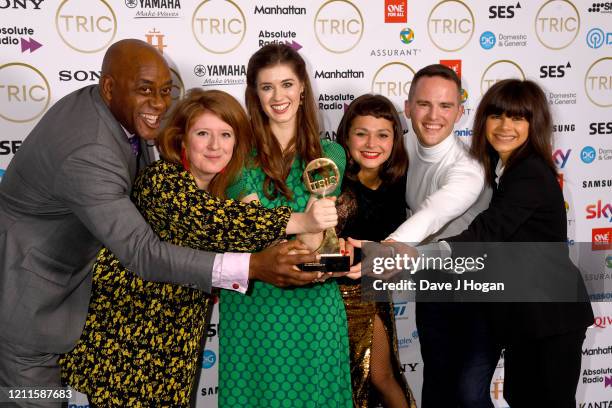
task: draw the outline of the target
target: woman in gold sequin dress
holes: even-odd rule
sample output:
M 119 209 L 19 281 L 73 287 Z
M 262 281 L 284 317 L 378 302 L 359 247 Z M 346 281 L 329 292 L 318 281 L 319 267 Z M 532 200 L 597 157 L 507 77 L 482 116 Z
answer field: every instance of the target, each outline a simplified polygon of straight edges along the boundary
M 211 296 L 193 288 L 158 282 L 147 282 L 133 274 L 107 249 L 102 249 L 98 255 L 94 268 L 93 288 L 87 321 L 82 335 L 74 350 L 63 356 L 60 361 L 63 380 L 80 392 L 87 394 L 91 406 L 120 407 L 189 407 L 206 318 Z M 178 105 L 157 142 L 162 159 L 147 167 L 136 180 L 133 192 L 133 201 L 160 239 L 191 248 L 222 252 L 243 252 L 258 251 L 288 233 L 299 233 L 316 223 L 311 213 L 295 216 L 288 207 L 266 209 L 255 203 L 246 204 L 223 198 L 227 185 L 235 180 L 247 155 L 251 132 L 245 112 L 233 97 L 223 91 L 205 91 L 194 89 Z
M 347 156 L 347 166 L 341 195 L 337 201 L 339 220 L 337 228 L 340 236 L 377 241 L 383 240 L 406 219 L 405 189 L 406 183 L 405 176 L 408 160 L 403 144 L 402 129 L 398 114 L 390 101 L 383 96 L 366 94 L 354 100 L 346 111 L 337 131 L 337 140 L 345 149 Z M 344 278 L 340 287 L 347 312 L 351 357 L 351 371 L 354 405 L 360 408 L 374 407 L 380 401 L 390 408 L 415 408 L 416 404 L 404 377 L 400 371 L 393 308 L 392 302 L 362 302 L 360 282 Z

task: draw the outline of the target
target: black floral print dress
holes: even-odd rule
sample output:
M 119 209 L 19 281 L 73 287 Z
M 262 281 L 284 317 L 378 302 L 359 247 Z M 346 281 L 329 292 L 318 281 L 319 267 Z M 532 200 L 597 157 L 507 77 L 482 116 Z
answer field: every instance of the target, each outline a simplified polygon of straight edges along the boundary
M 136 407 L 188 406 L 197 366 L 208 308 L 212 297 L 191 287 L 165 283 L 145 281 L 126 269 L 108 249 L 102 248 L 94 265 L 93 289 L 87 319 L 83 333 L 75 348 L 60 359 L 63 381 L 79 391 L 88 395 L 93 402 L 101 406 Z M 219 199 L 198 188 L 193 177 L 179 165 L 163 161 L 157 161 L 143 171 L 135 182 L 132 199 L 154 231 L 162 240 L 196 249 L 218 252 L 247 252 L 258 251 L 285 235 L 285 230 L 291 211 L 287 206 L 268 210 L 255 203 L 247 204 L 232 200 Z

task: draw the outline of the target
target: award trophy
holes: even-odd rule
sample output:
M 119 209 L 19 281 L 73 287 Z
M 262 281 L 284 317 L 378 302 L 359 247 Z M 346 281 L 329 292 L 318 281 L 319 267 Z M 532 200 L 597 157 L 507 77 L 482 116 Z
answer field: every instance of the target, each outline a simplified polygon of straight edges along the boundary
M 303 174 L 304 182 L 308 190 L 312 193 L 320 197 L 324 197 L 334 191 L 338 184 L 340 177 L 338 168 L 332 160 L 327 158 L 321 158 L 311 161 L 306 167 Z M 340 272 L 348 271 L 350 267 L 350 257 L 345 255 L 340 254 L 339 242 L 334 228 L 329 228 L 324 231 L 324 236 L 321 244 L 317 250 L 321 257 L 318 262 L 302 264 L 301 269 L 305 271 Z

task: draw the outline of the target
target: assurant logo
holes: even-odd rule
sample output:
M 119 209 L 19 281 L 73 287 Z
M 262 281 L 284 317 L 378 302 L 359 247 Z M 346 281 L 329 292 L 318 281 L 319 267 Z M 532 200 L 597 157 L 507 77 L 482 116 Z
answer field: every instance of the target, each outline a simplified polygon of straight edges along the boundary
M 413 42 L 414 38 L 414 32 L 411 28 L 407 27 L 400 31 L 400 38 L 401 42 L 407 45 Z
M 443 0 L 434 6 L 429 15 L 427 24 L 428 26 L 428 34 L 432 42 L 435 46 L 443 51 L 451 52 L 460 50 L 468 44 L 472 37 L 474 32 L 475 22 L 474 16 L 470 8 L 464 2 L 457 0 Z
M 49 83 L 43 73 L 33 66 L 23 63 L 15 62 L 6 64 L 0 66 L 0 117 L 11 122 L 22 123 L 34 120 L 44 113 L 50 103 L 51 95 Z
M 541 44 L 549 49 L 558 50 L 565 48 L 571 44 L 577 36 L 580 28 L 580 16 L 576 8 L 573 3 L 567 0 L 549 0 L 542 5 L 538 11 L 535 18 L 535 27 L 536 35 Z
M 57 10 L 55 18 L 56 29 L 63 42 L 69 47 L 76 51 L 83 53 L 95 53 L 106 49 L 112 42 L 116 34 L 117 28 L 117 21 L 113 10 L 105 0 L 63 0 Z
M 192 31 L 195 38 L 199 45 L 207 51 L 217 54 L 223 54 L 231 52 L 239 46 L 242 42 L 246 33 L 246 19 L 242 11 L 238 5 L 231 0 L 205 0 L 198 5 L 194 12 L 192 19 Z
M 314 30 L 316 38 L 319 44 L 326 50 L 333 53 L 345 53 L 355 48 L 362 38 L 364 29 L 364 20 L 359 8 L 349 1 L 345 0 L 329 0 L 322 5 L 317 12 L 314 18 Z

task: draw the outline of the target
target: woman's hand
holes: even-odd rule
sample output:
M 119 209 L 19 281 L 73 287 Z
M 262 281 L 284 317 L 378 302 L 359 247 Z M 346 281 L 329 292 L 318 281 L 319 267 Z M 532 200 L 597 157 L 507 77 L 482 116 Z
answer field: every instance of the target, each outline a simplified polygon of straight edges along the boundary
M 306 216 L 305 221 L 305 232 L 310 233 L 320 232 L 329 228 L 332 228 L 336 226 L 338 221 L 338 217 L 335 205 L 336 197 L 326 197 L 318 199 L 311 196 L 306 208 L 304 215 Z

